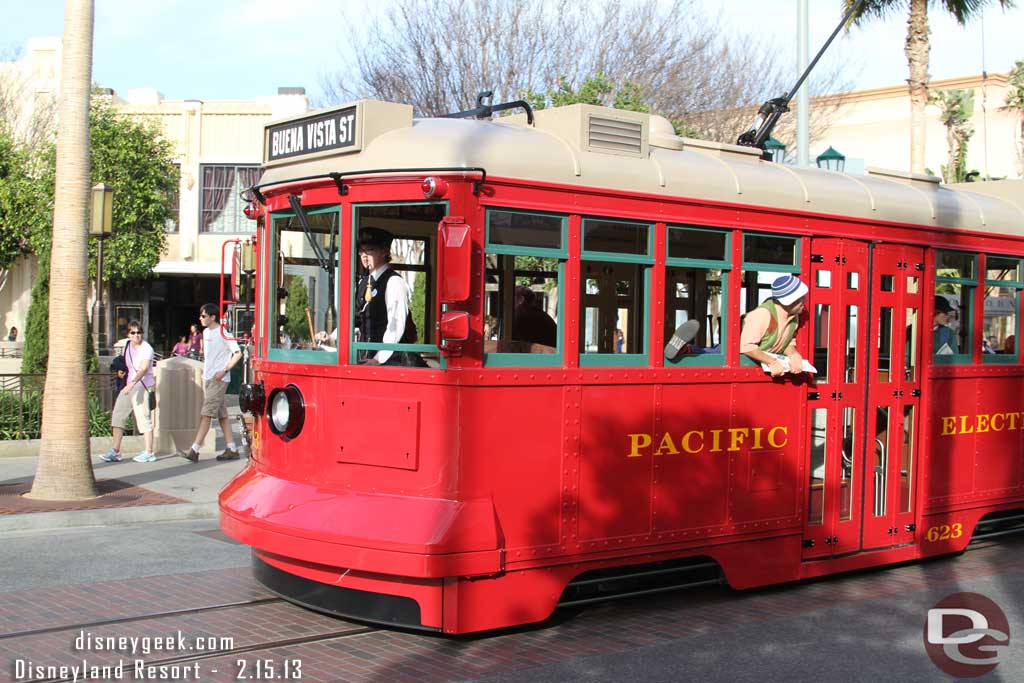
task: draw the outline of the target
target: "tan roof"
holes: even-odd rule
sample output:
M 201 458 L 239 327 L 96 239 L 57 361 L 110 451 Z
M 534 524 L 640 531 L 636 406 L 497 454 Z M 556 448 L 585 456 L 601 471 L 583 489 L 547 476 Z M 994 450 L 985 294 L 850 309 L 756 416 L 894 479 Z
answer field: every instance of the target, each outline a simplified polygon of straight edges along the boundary
M 454 119 L 413 119 L 410 106 L 360 100 L 358 117 L 370 122 L 361 133 L 359 154 L 347 150 L 269 164 L 260 184 L 277 183 L 320 174 L 396 168 L 483 167 L 489 176 L 741 204 L 893 222 L 1019 235 L 1024 235 L 1024 180 L 1002 196 L 940 185 L 937 178 L 872 169 L 865 175 L 850 175 L 762 161 L 752 149 L 675 137 L 668 121 L 661 117 L 580 104 L 536 112 L 535 126 L 526 125 L 525 115 L 492 120 Z

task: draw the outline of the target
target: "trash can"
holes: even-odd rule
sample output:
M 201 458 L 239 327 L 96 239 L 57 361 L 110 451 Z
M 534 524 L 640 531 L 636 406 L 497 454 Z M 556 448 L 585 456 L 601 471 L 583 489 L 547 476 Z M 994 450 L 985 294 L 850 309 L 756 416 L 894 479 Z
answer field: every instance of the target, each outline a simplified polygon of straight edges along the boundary
M 157 405 L 154 422 L 154 449 L 157 454 L 173 453 L 177 450 L 185 450 L 189 448 L 197 430 L 203 399 L 203 362 L 183 357 L 172 357 L 156 363 L 156 383 Z M 201 453 L 215 453 L 215 429 L 212 425 L 201 447 Z

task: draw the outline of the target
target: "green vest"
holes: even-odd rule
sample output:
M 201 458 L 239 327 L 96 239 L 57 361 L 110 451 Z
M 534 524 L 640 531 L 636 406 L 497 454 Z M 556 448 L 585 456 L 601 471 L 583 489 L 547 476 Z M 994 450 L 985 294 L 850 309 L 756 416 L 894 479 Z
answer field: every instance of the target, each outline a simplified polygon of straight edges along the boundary
M 759 350 L 766 351 L 776 346 L 776 342 L 779 337 L 779 325 L 777 315 L 777 307 L 774 299 L 769 298 L 757 307 L 768 310 L 770 317 L 770 321 L 768 329 L 764 336 L 759 343 Z M 782 334 L 783 342 L 779 351 L 784 352 L 795 336 L 798 324 L 798 317 L 793 317 L 787 324 L 785 329 Z

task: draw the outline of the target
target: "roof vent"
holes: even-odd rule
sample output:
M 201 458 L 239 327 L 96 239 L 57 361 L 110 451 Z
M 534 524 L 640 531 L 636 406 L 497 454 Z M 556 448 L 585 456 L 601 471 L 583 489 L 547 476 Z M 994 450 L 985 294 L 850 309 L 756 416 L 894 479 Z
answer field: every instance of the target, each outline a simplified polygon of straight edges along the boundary
M 277 92 L 278 95 L 305 95 L 305 87 L 278 87 Z
M 638 118 L 594 113 L 588 113 L 586 123 L 586 146 L 589 151 L 636 157 L 646 157 L 648 153 L 647 145 L 646 120 Z

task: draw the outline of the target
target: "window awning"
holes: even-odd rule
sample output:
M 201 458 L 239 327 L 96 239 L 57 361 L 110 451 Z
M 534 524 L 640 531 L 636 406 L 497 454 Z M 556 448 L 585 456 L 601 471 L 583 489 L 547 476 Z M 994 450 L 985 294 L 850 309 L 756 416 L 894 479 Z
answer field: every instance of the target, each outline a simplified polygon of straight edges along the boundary
M 153 270 L 154 273 L 165 275 L 205 275 L 216 276 L 221 274 L 220 266 L 220 262 L 204 261 L 173 261 L 161 260 Z M 230 264 L 225 264 L 226 272 L 230 272 Z

